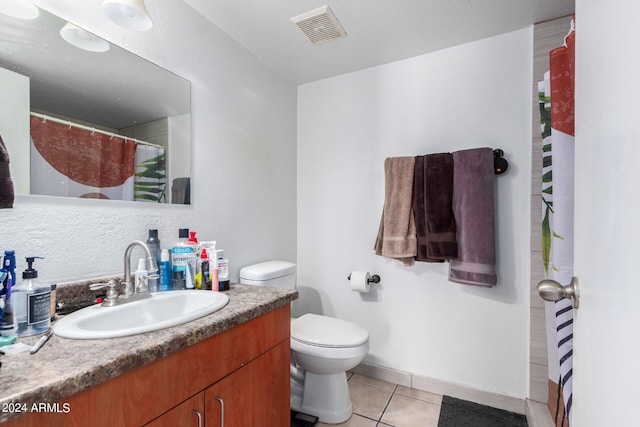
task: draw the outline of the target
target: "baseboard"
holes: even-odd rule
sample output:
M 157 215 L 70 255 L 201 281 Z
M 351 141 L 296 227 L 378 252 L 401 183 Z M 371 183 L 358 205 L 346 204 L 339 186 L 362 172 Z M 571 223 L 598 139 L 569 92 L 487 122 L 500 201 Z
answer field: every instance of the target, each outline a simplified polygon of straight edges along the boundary
M 515 397 L 491 392 L 473 389 L 462 385 L 383 367 L 364 363 L 361 363 L 351 371 L 355 373 L 381 380 L 423 391 L 444 395 L 448 395 L 457 398 L 521 414 L 526 414 L 526 408 L 525 399 Z
M 527 422 L 530 427 L 556 427 L 552 417 L 548 407 L 546 404 L 527 399 L 526 402 L 526 410 Z

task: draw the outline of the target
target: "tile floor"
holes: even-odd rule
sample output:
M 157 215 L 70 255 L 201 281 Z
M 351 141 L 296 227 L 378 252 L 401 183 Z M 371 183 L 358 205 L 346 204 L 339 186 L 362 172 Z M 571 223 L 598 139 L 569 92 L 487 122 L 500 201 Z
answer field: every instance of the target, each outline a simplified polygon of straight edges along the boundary
M 352 427 L 383 427 L 387 426 L 400 427 L 437 427 L 442 396 L 397 385 L 356 374 L 349 373 L 348 381 L 353 407 L 353 415 L 348 421 L 338 425 Z M 315 427 L 328 426 L 330 424 L 317 423 Z

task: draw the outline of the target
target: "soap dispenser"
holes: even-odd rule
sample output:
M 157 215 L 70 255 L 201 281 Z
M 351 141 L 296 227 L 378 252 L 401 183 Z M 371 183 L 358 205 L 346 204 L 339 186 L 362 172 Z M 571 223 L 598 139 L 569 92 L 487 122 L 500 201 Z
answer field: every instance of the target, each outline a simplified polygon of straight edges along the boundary
M 22 276 L 23 280 L 17 285 L 13 287 L 12 293 L 12 297 L 18 325 L 17 335 L 20 337 L 33 335 L 45 332 L 49 329 L 51 320 L 50 307 L 51 289 L 50 285 L 42 283 L 38 280 L 38 272 L 33 267 L 34 259 L 43 257 L 26 257 L 28 268 L 24 270 Z

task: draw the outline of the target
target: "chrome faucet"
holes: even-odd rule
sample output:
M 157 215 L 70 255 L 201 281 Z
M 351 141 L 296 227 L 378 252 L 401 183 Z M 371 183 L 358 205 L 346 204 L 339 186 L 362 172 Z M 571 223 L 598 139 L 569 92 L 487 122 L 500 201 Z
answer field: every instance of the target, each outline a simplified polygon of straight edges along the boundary
M 158 268 L 156 260 L 149 248 L 144 242 L 136 240 L 130 243 L 125 250 L 124 261 L 124 279 L 121 283 L 124 288 L 120 296 L 116 290 L 116 280 L 111 280 L 107 283 L 96 283 L 89 286 L 90 290 L 95 290 L 103 288 L 109 288 L 101 305 L 105 307 L 110 307 L 134 301 L 151 297 L 151 293 L 148 290 L 148 279 L 156 279 L 160 276 L 157 275 Z M 140 282 L 136 290 L 134 289 L 130 269 L 130 258 L 132 250 L 135 246 L 139 246 L 146 252 L 147 258 L 147 267 L 150 275 L 140 277 Z
M 138 289 L 134 289 L 134 283 L 132 283 L 130 255 L 135 246 L 139 246 L 146 252 L 147 258 L 147 268 L 150 274 L 150 278 L 157 273 L 158 269 L 157 263 L 155 258 L 152 254 L 149 247 L 143 242 L 138 240 L 135 240 L 128 245 L 125 251 L 124 258 L 124 280 L 122 284 L 124 287 L 124 293 L 119 297 L 124 298 L 132 298 L 136 296 L 143 298 L 150 296 L 147 285 L 147 280 L 142 280 L 138 286 Z

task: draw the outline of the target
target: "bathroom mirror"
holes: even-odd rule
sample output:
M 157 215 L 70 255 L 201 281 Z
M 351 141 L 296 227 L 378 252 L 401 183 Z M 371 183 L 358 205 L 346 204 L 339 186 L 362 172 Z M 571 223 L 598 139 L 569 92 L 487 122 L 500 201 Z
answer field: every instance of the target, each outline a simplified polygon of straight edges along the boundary
M 122 135 L 125 145 L 135 138 L 134 151 L 138 162 L 139 147 L 155 147 L 162 153 L 153 170 L 161 170 L 159 165 L 164 162 L 166 173 L 156 193 L 164 192 L 155 202 L 190 204 L 190 82 L 152 63 L 70 24 L 48 12 L 41 9 L 36 19 L 18 19 L 0 12 L 0 89 L 3 94 L 0 98 L 0 132 L 11 156 L 11 171 L 17 193 L 43 194 L 76 197 L 94 197 L 91 192 L 80 196 L 54 190 L 49 194 L 34 190 L 34 180 L 55 182 L 60 178 L 50 174 L 40 178 L 42 159 L 34 161 L 33 149 L 39 143 L 34 135 L 34 123 L 56 124 L 86 134 L 89 140 L 97 135 L 107 135 L 109 140 Z M 60 32 L 64 28 L 76 36 L 76 41 L 70 40 Z M 12 79 L 26 82 L 24 92 Z M 130 177 L 141 175 L 136 162 L 134 172 Z M 76 146 L 71 150 L 76 152 L 85 150 L 84 146 Z M 72 181 L 75 171 L 71 170 L 65 177 Z M 44 153 L 42 157 L 59 171 Z M 99 198 L 118 198 L 96 193 Z M 42 139 L 50 139 L 50 133 L 44 132 Z M 73 169 L 72 161 L 67 161 L 66 168 Z M 13 94 L 9 97 L 5 88 L 10 88 Z M 26 128 L 17 136 L 20 127 Z M 139 185 L 136 180 L 136 199 Z M 78 167 L 85 161 L 76 161 Z M 97 46 L 90 45 L 96 40 Z

